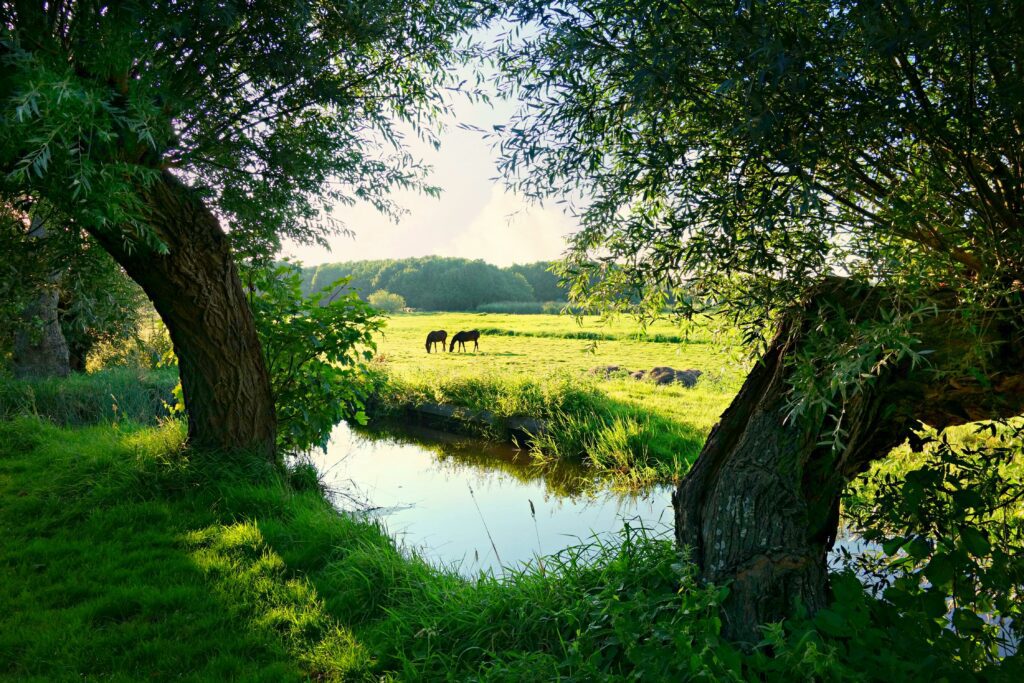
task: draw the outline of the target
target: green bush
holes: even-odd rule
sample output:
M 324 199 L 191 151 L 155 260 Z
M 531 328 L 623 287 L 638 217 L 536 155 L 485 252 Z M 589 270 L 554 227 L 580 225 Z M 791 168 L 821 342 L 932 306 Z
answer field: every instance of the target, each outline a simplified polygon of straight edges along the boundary
M 90 372 L 111 368 L 122 367 L 140 370 L 153 369 L 176 363 L 173 352 L 173 348 L 168 331 L 161 321 L 154 315 L 147 324 L 139 326 L 137 333 L 129 339 L 114 342 L 110 341 L 101 341 L 91 348 L 86 361 L 86 369 Z
M 848 525 L 879 549 L 847 558 L 848 564 L 863 576 L 872 577 L 871 590 L 882 599 L 881 603 L 915 621 L 915 633 L 931 647 L 946 647 L 949 656 L 966 661 L 996 663 L 1000 651 L 1013 651 L 1024 633 L 1024 425 L 1016 424 L 986 424 L 968 435 L 925 436 L 922 453 L 903 456 L 905 461 L 878 467 L 852 486 L 845 505 Z
M 400 295 L 382 289 L 374 292 L 367 297 L 367 302 L 374 308 L 380 311 L 392 314 L 402 311 L 406 306 L 405 298 Z
M 384 324 L 378 313 L 354 293 L 332 294 L 344 286 L 344 281 L 332 283 L 319 292 L 303 297 L 301 289 L 301 270 L 295 266 L 287 264 L 270 269 L 254 269 L 250 275 L 255 286 L 250 300 L 262 348 L 270 374 L 278 422 L 278 444 L 284 453 L 299 452 L 315 447 L 325 448 L 334 425 L 347 417 L 364 424 L 365 383 L 360 379 L 365 370 L 364 363 L 372 358 L 375 347 L 373 336 Z

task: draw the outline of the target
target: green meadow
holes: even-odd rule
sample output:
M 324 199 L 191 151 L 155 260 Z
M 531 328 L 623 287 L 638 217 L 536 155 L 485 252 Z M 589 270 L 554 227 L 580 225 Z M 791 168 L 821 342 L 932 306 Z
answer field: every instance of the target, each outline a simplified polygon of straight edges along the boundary
M 379 338 L 375 367 L 382 377 L 376 390 L 379 415 L 397 414 L 404 406 L 434 403 L 488 411 L 502 418 L 522 416 L 543 420 L 549 429 L 532 442 L 534 453 L 541 458 L 581 460 L 614 477 L 617 485 L 636 486 L 676 479 L 685 473 L 715 422 L 738 390 L 748 367 L 733 332 L 717 331 L 709 324 L 682 327 L 663 320 L 644 329 L 633 319 L 621 318 L 608 322 L 593 316 L 488 314 L 484 313 L 423 313 L 392 316 Z M 607 377 L 590 369 L 616 365 L 631 372 L 660 366 L 703 371 L 694 388 L 635 380 L 622 371 Z M 480 330 L 479 350 L 426 353 L 426 333 L 440 329 L 453 333 L 473 329 Z

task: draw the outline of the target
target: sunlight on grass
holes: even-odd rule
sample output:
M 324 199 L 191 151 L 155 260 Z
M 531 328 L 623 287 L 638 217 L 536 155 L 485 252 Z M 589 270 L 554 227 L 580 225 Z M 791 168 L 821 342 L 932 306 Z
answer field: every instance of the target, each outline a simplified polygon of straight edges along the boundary
M 289 578 L 284 560 L 266 544 L 256 523 L 251 521 L 228 525 L 216 525 L 187 533 L 184 541 L 195 564 L 213 585 L 216 592 L 232 615 L 247 622 L 252 631 L 282 638 L 288 651 L 313 678 L 342 679 L 371 667 L 372 659 L 348 629 L 342 628 L 326 613 L 314 587 L 305 579 Z
M 733 335 L 699 326 L 682 329 L 663 321 L 643 332 L 633 320 L 619 319 L 607 325 L 592 317 L 584 318 L 582 327 L 570 316 L 438 313 L 393 316 L 379 341 L 377 369 L 382 376 L 376 389 L 377 415 L 400 415 L 406 406 L 442 404 L 491 413 L 501 420 L 521 416 L 545 421 L 547 429 L 530 443 L 536 455 L 547 461 L 570 459 L 588 464 L 623 488 L 634 488 L 677 479 L 690 467 L 714 423 L 739 389 L 746 370 Z M 700 369 L 704 374 L 694 388 L 633 380 L 621 372 L 607 378 L 587 372 L 592 366 L 617 365 L 633 371 L 662 365 Z M 425 354 L 421 338 L 428 329 L 482 329 L 481 352 Z M 463 424 L 467 432 L 498 440 L 508 439 L 501 426 Z

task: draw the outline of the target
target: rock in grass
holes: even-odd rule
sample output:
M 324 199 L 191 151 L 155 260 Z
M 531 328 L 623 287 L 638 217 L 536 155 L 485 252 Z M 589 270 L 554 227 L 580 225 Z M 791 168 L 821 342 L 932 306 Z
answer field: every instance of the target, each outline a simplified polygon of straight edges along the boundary
M 638 379 L 646 378 L 657 384 L 662 385 L 677 383 L 681 384 L 687 388 L 692 388 L 697 382 L 699 377 L 703 374 L 702 371 L 695 369 L 677 370 L 671 367 L 665 366 L 657 366 L 644 376 L 641 372 L 630 375 Z
M 702 371 L 695 369 L 689 369 L 677 371 L 675 381 L 687 388 L 691 388 L 696 385 L 699 377 L 703 374 Z

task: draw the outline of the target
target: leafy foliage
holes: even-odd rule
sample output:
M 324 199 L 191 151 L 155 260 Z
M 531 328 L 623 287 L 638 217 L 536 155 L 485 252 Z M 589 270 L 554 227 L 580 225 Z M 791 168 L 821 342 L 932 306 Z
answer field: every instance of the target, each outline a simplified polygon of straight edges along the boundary
M 528 266 L 514 266 L 504 269 L 479 260 L 430 256 L 421 258 L 325 264 L 306 270 L 306 291 L 324 287 L 331 281 L 342 277 L 349 278 L 347 286 L 358 291 L 363 295 L 381 289 L 401 295 L 411 307 L 427 310 L 474 310 L 482 305 L 502 301 L 533 301 L 537 298 L 532 287 L 517 269 Z M 530 268 L 545 264 L 533 264 Z
M 847 510 L 850 522 L 878 550 L 847 558 L 852 567 L 871 580 L 874 591 L 901 612 L 913 616 L 916 630 L 934 643 L 946 642 L 962 660 L 991 661 L 1016 650 L 1024 631 L 1024 456 L 1024 426 L 987 424 L 964 443 L 928 436 L 920 441 L 925 451 L 901 478 L 884 469 L 863 480 L 850 493 Z
M 16 326 L 31 327 L 35 322 L 24 318 L 25 305 L 43 288 L 54 288 L 59 296 L 59 321 L 71 354 L 72 370 L 83 371 L 90 351 L 99 344 L 116 346 L 133 342 L 138 336 L 144 296 L 139 287 L 134 284 L 112 258 L 87 234 L 65 215 L 46 204 L 36 204 L 30 214 L 7 205 L 0 219 L 0 251 L 9 256 L 0 270 L 0 312 L 9 324 L 0 329 L 0 349 Z M 37 229 L 30 230 L 34 220 Z
M 561 301 L 566 299 L 567 291 L 562 286 L 559 278 L 552 269 L 553 263 L 541 261 L 527 264 L 516 264 L 509 267 L 509 271 L 522 275 L 532 288 L 535 300 L 540 302 Z
M 382 289 L 374 292 L 367 297 L 367 302 L 375 309 L 388 313 L 397 313 L 407 306 L 404 297 Z
M 517 188 L 534 197 L 561 196 L 576 208 L 583 225 L 560 272 L 573 280 L 573 297 L 592 305 L 658 313 L 667 302 L 681 315 L 717 308 L 747 322 L 751 341 L 770 335 L 772 317 L 821 280 L 838 273 L 923 297 L 938 285 L 960 293 L 958 307 L 1019 305 L 1015 286 L 1024 256 L 1022 234 L 1024 85 L 1019 57 L 1024 38 L 1021 4 L 1007 1 L 907 3 L 819 0 L 779 3 L 714 0 L 699 3 L 618 1 L 523 0 L 511 4 L 510 17 L 531 29 L 510 28 L 495 55 L 502 68 L 504 90 L 526 100 L 514 122 L 498 129 L 503 169 Z
M 0 101 L 4 102 L 0 131 L 0 192 L 9 197 L 22 192 L 47 198 L 82 225 L 158 251 L 166 247 L 146 219 L 145 190 L 162 169 L 172 169 L 206 192 L 243 254 L 271 256 L 285 236 L 302 242 L 319 241 L 339 226 L 329 216 L 330 204 L 364 201 L 391 215 L 399 211 L 387 194 L 394 187 L 434 191 L 424 180 L 426 169 L 403 150 L 404 128 L 435 143 L 439 116 L 449 108 L 449 93 L 461 87 L 451 66 L 473 52 L 459 35 L 478 19 L 476 3 L 457 0 L 432 0 L 413 9 L 404 1 L 323 4 L 306 0 L 202 0 L 183 4 L 130 1 L 107 6 L 75 1 L 49 5 L 0 2 Z
M 366 418 L 362 410 L 367 396 L 359 379 L 375 348 L 373 336 L 384 324 L 375 310 L 352 293 L 338 294 L 337 290 L 344 283 L 334 283 L 320 292 L 304 297 L 301 293 L 301 273 L 298 267 L 286 264 L 272 268 L 252 268 L 247 274 L 252 293 L 250 300 L 271 380 L 277 413 L 279 446 L 286 452 L 304 451 L 314 447 L 325 448 L 332 428 L 342 419 L 351 418 L 365 424 Z

